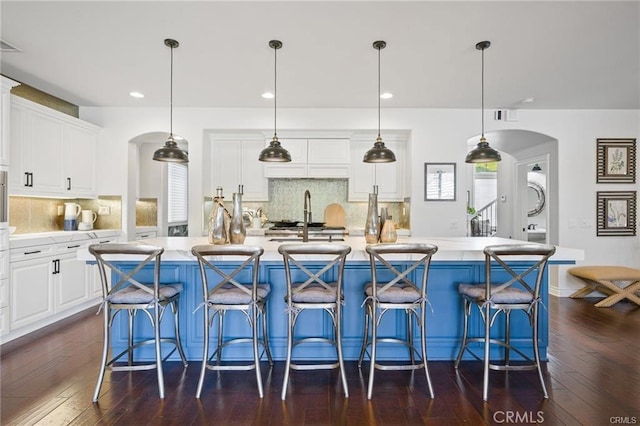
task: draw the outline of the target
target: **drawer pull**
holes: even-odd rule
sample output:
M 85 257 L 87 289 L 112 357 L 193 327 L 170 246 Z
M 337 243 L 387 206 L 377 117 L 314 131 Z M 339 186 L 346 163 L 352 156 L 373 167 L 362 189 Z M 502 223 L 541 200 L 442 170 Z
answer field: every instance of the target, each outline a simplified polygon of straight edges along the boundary
M 29 255 L 34 254 L 41 253 L 41 250 L 35 250 L 37 251 L 25 252 L 24 251 L 24 255 Z
M 70 246 L 67 246 L 68 249 L 77 248 L 81 246 L 79 245 L 74 245 Z

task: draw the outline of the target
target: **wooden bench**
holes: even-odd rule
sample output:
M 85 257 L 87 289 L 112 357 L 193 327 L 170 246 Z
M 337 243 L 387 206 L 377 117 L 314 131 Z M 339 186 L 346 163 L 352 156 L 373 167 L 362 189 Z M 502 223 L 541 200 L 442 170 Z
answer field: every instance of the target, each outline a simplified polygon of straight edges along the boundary
M 583 266 L 570 268 L 568 272 L 572 275 L 581 279 L 588 285 L 570 295 L 571 298 L 579 298 L 584 297 L 595 291 L 599 291 L 609 295 L 594 305 L 597 307 L 609 307 L 622 300 L 627 299 L 639 305 L 640 305 L 640 269 L 636 269 L 622 266 Z M 621 282 L 628 283 L 623 287 L 613 282 Z

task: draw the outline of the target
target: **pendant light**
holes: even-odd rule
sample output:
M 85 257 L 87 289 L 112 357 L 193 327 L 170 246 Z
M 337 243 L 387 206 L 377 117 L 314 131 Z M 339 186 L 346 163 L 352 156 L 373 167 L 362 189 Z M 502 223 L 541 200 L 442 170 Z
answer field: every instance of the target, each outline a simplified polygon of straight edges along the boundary
M 482 122 L 482 131 L 480 140 L 476 147 L 466 155 L 465 163 L 485 163 L 501 161 L 501 156 L 498 151 L 490 147 L 484 136 L 484 50 L 490 47 L 490 41 L 483 41 L 476 44 L 476 49 L 482 51 L 482 72 L 481 76 L 482 88 L 482 102 L 481 106 Z
M 179 148 L 174 138 L 172 123 L 173 113 L 172 109 L 173 99 L 173 49 L 179 47 L 179 42 L 172 39 L 165 39 L 164 44 L 171 49 L 170 89 L 170 133 L 165 145 L 154 152 L 153 160 L 165 162 L 186 163 L 189 161 L 187 152 L 186 152 Z
M 386 47 L 386 41 L 376 41 L 372 44 L 374 49 L 378 50 L 378 135 L 373 147 L 365 153 L 363 160 L 366 163 L 387 163 L 396 161 L 395 155 L 390 149 L 385 146 L 380 134 L 380 82 L 380 50 Z
M 541 172 L 542 170 L 542 169 L 537 162 L 532 168 L 531 172 Z
M 282 42 L 278 40 L 271 40 L 268 45 L 274 50 L 274 134 L 269 146 L 262 150 L 259 156 L 259 161 L 266 162 L 291 162 L 291 155 L 280 143 L 277 136 L 277 50 L 282 47 Z

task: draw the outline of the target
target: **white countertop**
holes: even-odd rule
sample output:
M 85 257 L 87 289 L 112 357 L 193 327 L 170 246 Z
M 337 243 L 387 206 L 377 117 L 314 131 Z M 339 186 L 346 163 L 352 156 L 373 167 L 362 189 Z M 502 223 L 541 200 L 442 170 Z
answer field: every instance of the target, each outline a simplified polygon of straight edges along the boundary
M 399 237 L 397 242 L 425 243 L 437 245 L 439 249 L 432 259 L 436 261 L 479 261 L 484 260 L 483 250 L 485 246 L 499 244 L 531 244 L 524 241 L 492 237 Z M 147 239 L 131 243 L 152 245 L 164 247 L 165 251 L 162 257 L 162 261 L 194 261 L 195 259 L 191 254 L 191 248 L 196 245 L 208 244 L 207 237 L 163 237 Z M 270 241 L 272 237 L 247 236 L 244 244 L 262 246 L 265 251 L 261 261 L 282 261 L 282 257 L 276 249 L 284 242 Z M 349 261 L 368 261 L 365 249 L 366 243 L 363 236 L 348 236 L 341 242 L 336 241 L 326 244 L 345 244 L 351 246 L 352 250 L 347 259 Z M 578 261 L 584 259 L 584 251 L 580 249 L 557 247 L 557 251 L 551 259 L 557 261 Z M 95 260 L 86 249 L 80 249 L 78 253 L 79 260 Z

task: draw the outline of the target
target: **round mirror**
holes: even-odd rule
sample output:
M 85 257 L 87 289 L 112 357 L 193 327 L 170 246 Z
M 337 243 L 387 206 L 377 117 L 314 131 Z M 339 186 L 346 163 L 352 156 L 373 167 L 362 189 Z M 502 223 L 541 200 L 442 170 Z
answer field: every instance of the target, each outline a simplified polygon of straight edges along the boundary
M 545 195 L 544 188 L 536 182 L 530 181 L 528 183 L 527 197 L 528 215 L 530 217 L 540 214 L 543 209 L 545 205 Z

